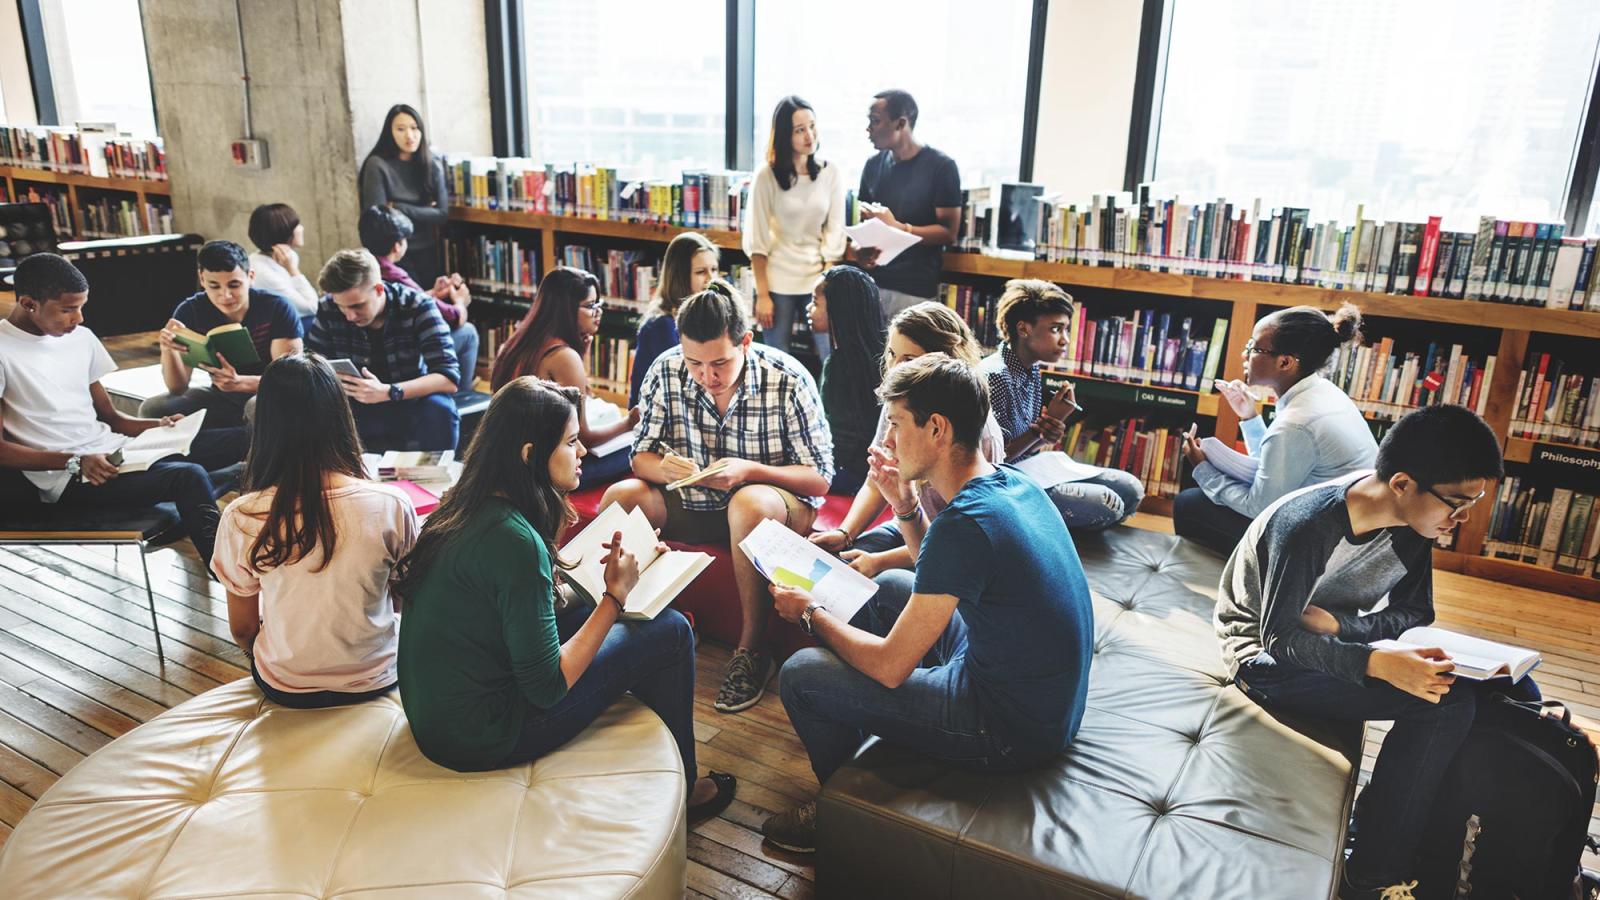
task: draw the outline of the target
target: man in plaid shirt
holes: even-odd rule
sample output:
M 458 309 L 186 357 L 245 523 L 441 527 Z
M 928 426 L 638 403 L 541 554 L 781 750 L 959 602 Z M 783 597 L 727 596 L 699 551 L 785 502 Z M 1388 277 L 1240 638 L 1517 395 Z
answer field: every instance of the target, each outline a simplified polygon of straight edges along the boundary
M 340 374 L 363 443 L 368 450 L 454 450 L 459 434 L 459 418 L 452 396 L 463 377 L 448 330 L 431 297 L 396 282 L 384 282 L 376 258 L 364 248 L 336 252 L 319 274 L 320 287 L 325 293 L 306 341 L 310 348 L 331 359 L 350 359 L 363 375 Z
M 676 316 L 681 344 L 660 356 L 646 374 L 640 397 L 641 418 L 634 442 L 633 478 L 613 484 L 601 502 L 602 509 L 614 501 L 626 508 L 640 507 L 665 538 L 693 543 L 728 542 L 735 547 L 764 519 L 777 519 L 799 534 L 808 533 L 833 474 L 832 441 L 814 379 L 795 359 L 775 348 L 752 343 L 749 319 L 729 288 L 714 281 L 712 288 L 684 300 Z M 771 602 L 762 576 L 742 551 L 732 553 L 743 616 L 742 633 L 714 706 L 721 712 L 738 712 L 758 702 L 775 667 L 761 646 Z M 668 492 L 663 486 L 716 465 L 722 470 L 688 487 Z

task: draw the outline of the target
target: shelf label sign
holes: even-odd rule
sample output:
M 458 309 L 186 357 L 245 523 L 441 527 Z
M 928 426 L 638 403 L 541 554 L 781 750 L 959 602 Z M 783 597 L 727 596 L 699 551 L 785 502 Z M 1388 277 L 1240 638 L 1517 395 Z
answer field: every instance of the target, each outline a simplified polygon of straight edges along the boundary
M 1600 491 L 1600 451 L 1561 445 L 1554 445 L 1535 442 L 1532 447 L 1528 465 L 1528 474 L 1534 481 L 1587 491 Z

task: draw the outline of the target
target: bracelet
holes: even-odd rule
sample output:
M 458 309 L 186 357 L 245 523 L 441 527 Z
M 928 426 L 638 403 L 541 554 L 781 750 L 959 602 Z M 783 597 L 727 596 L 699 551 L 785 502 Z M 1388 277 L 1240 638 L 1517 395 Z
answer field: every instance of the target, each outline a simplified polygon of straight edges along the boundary
M 847 529 L 840 527 L 833 529 L 833 531 L 839 533 L 845 537 L 847 548 L 851 545 L 853 545 L 854 538 Z
M 896 519 L 900 521 L 910 521 L 919 517 L 921 513 L 920 502 L 913 504 L 910 510 L 903 514 L 897 511 L 894 514 Z
M 602 592 L 602 599 L 609 598 L 617 605 L 617 611 L 619 618 L 625 611 L 625 604 L 613 593 L 608 590 Z

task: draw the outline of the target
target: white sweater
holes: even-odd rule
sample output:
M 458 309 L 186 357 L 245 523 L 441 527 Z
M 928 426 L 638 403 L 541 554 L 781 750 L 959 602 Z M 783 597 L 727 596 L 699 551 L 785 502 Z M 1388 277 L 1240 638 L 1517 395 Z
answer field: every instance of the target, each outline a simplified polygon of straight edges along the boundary
M 767 287 L 770 292 L 781 294 L 809 294 L 823 271 L 843 257 L 845 249 L 844 220 L 844 187 L 838 165 L 824 165 L 814 180 L 801 172 L 787 191 L 780 188 L 770 166 L 765 166 L 755 175 L 742 234 L 743 249 L 748 256 L 763 255 L 767 256 Z
M 293 276 L 270 256 L 258 252 L 249 256 L 254 276 L 253 288 L 279 294 L 286 297 L 299 315 L 310 315 L 316 312 L 321 295 L 304 274 Z

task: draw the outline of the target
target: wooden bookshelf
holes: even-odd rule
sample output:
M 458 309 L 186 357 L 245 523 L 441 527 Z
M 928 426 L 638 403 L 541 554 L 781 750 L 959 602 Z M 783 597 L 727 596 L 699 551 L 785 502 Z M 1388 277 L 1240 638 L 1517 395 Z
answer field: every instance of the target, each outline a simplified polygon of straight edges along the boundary
M 4 180 L 7 197 L 14 202 L 19 200 L 17 184 L 51 185 L 65 187 L 73 229 L 72 239 L 98 239 L 87 235 L 78 195 L 78 188 L 85 188 L 133 193 L 140 222 L 148 221 L 149 197 L 160 197 L 170 202 L 171 191 L 169 182 L 160 180 L 97 176 L 15 166 L 0 166 L 0 179 Z
M 1485 419 L 1498 435 L 1507 436 L 1516 383 L 1533 333 L 1544 333 L 1600 340 L 1600 312 L 1558 310 L 1498 303 L 1339 290 L 1300 285 L 1235 280 L 1131 269 L 1000 258 L 978 254 L 946 253 L 943 260 L 945 274 L 1006 279 L 1023 277 L 1049 280 L 1070 290 L 1079 287 L 1213 301 L 1220 304 L 1217 314 L 1230 320 L 1220 378 L 1243 378 L 1242 349 L 1259 317 L 1272 309 L 1303 305 L 1331 311 L 1346 301 L 1360 306 L 1363 315 L 1498 330 L 1497 362 L 1485 407 Z M 1515 561 L 1480 556 L 1488 526 L 1489 505 L 1461 526 L 1455 550 L 1434 553 L 1438 568 L 1600 601 L 1600 580 L 1566 574 Z M 664 243 L 687 228 L 550 215 L 451 207 L 452 220 L 538 232 L 544 266 L 556 258 L 557 235 L 584 235 Z M 1196 415 L 1216 417 L 1215 435 L 1230 446 L 1239 439 L 1236 414 L 1215 393 L 1203 394 L 1165 387 L 1137 385 L 1069 374 L 1073 381 L 1096 382 L 1093 392 L 1117 403 L 1108 393 L 1131 390 L 1193 395 Z M 1534 441 L 1507 437 L 1504 447 L 1508 462 L 1527 462 Z M 721 248 L 738 249 L 741 245 L 739 232 L 700 230 Z M 1147 498 L 1141 511 L 1170 515 L 1170 498 Z M 1130 297 L 1127 302 L 1130 311 L 1143 301 Z

